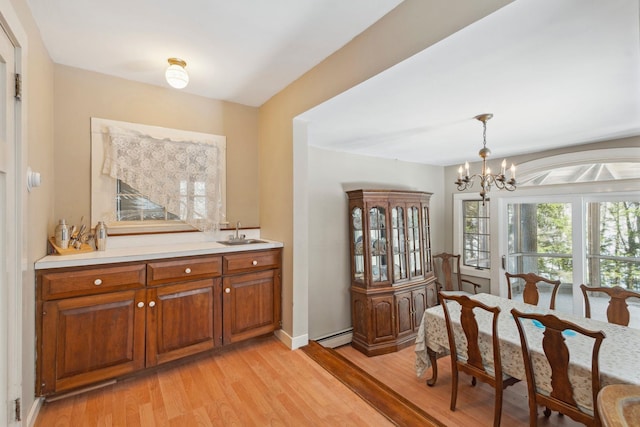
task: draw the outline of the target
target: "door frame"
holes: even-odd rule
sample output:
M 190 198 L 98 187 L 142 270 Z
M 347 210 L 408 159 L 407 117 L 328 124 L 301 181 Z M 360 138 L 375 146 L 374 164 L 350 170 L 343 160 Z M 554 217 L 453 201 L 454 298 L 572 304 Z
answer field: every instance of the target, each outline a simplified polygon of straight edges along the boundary
M 14 167 L 15 177 L 14 181 L 15 205 L 13 214 L 15 218 L 15 233 L 13 238 L 9 239 L 10 249 L 14 254 L 10 260 L 11 265 L 7 267 L 12 269 L 13 273 L 9 275 L 10 279 L 7 291 L 8 297 L 8 312 L 6 312 L 8 348 L 2 350 L 2 363 L 7 363 L 8 369 L 7 399 L 6 408 L 13 408 L 8 403 L 18 398 L 24 403 L 23 376 L 23 327 L 22 294 L 25 283 L 26 273 L 29 269 L 24 216 L 27 212 L 26 168 L 27 152 L 26 135 L 27 113 L 26 78 L 27 38 L 26 33 L 10 1 L 6 0 L 0 0 L 0 25 L 14 46 L 15 51 L 14 60 L 15 67 L 14 71 L 22 76 L 22 83 L 21 102 L 12 97 L 14 104 Z M 22 425 L 14 419 L 11 421 L 7 420 L 9 427 Z M 24 409 L 20 418 L 25 419 Z M 28 415 L 35 414 L 31 408 Z M 30 420 L 27 424 L 31 425 L 34 420 Z

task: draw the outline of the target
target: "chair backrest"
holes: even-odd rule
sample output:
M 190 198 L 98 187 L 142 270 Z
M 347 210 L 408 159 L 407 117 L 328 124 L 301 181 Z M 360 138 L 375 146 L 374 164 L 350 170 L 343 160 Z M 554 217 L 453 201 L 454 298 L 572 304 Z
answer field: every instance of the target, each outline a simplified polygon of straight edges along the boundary
M 443 308 L 449 340 L 449 345 L 452 360 L 460 370 L 491 384 L 494 378 L 502 381 L 502 368 L 499 348 L 498 329 L 498 316 L 500 312 L 500 307 L 490 307 L 465 295 L 457 295 L 441 292 L 440 296 Z M 493 374 L 486 369 L 480 348 L 478 323 L 474 312 L 476 308 L 486 311 L 491 315 L 492 333 L 493 367 Z M 461 310 L 460 319 L 460 324 L 466 338 L 466 361 L 459 358 L 456 349 L 457 339 L 451 318 L 448 301 L 453 301 L 460 305 Z
M 462 291 L 462 282 L 460 274 L 460 254 L 441 253 L 433 256 L 433 261 L 435 273 L 436 281 L 440 290 L 453 291 Z
M 627 303 L 627 298 L 636 298 L 640 299 L 640 293 L 628 290 L 619 286 L 609 287 L 588 287 L 582 283 L 581 288 L 584 297 L 585 311 L 585 317 L 591 318 L 591 306 L 588 293 L 592 292 L 603 293 L 610 297 L 606 313 L 608 322 L 624 326 L 628 326 L 630 321 L 630 315 Z
M 528 304 L 538 305 L 539 300 L 539 296 L 538 284 L 545 283 L 553 286 L 551 296 L 550 305 L 549 309 L 555 309 L 555 304 L 556 298 L 561 282 L 558 280 L 551 280 L 533 273 L 513 274 L 505 271 L 508 287 L 508 298 L 512 300 L 512 279 L 518 278 L 523 280 L 525 284 L 523 292 L 523 301 Z
M 600 347 L 605 337 L 604 332 L 588 330 L 570 322 L 561 319 L 551 314 L 523 313 L 514 308 L 510 311 L 516 322 L 519 333 L 528 387 L 530 414 L 531 419 L 537 419 L 536 410 L 538 405 L 557 411 L 569 416 L 575 420 L 590 426 L 600 426 L 597 404 L 597 395 L 600 389 L 599 356 Z M 593 415 L 582 411 L 576 402 L 568 373 L 570 354 L 562 332 L 568 329 L 593 339 L 591 375 Z M 539 322 L 533 329 L 538 330 L 536 326 L 544 327 L 542 339 L 542 348 L 551 370 L 551 392 L 541 392 L 536 385 L 536 374 L 532 360 L 531 347 L 525 331 L 532 328 L 525 327 L 523 319 Z

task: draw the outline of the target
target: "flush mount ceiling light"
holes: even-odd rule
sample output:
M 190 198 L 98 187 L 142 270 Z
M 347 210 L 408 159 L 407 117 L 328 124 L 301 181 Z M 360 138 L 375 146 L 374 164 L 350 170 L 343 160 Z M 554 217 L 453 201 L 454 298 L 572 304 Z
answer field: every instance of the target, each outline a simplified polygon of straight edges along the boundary
M 486 165 L 486 161 L 492 152 L 486 146 L 486 122 L 493 117 L 493 114 L 487 113 L 476 116 L 475 119 L 483 122 L 483 148 L 479 151 L 479 155 L 482 159 L 482 169 L 480 174 L 469 175 L 469 163 L 465 161 L 464 174 L 462 165 L 458 170 L 458 178 L 455 183 L 459 192 L 473 187 L 474 179 L 478 178 L 480 182 L 480 195 L 484 204 L 492 185 L 494 185 L 499 189 L 505 189 L 508 191 L 512 191 L 516 190 L 515 167 L 512 163 L 510 170 L 512 176 L 507 180 L 505 176 L 506 159 L 502 161 L 500 174 L 492 174 L 490 169 Z
M 189 82 L 189 77 L 185 69 L 186 63 L 184 60 L 176 58 L 169 58 L 168 61 L 170 65 L 166 70 L 165 77 L 169 85 L 177 89 L 181 89 L 187 86 Z

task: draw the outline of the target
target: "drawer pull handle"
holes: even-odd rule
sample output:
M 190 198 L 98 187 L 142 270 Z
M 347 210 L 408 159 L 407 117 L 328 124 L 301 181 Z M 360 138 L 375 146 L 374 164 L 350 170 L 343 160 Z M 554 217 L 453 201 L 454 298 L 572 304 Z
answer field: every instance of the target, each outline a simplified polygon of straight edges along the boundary
M 156 305 L 155 301 L 150 301 L 148 304 L 149 307 L 154 307 Z
M 187 274 L 191 273 L 191 269 L 189 268 L 187 268 L 184 270 L 186 274 Z
M 257 260 L 253 260 L 252 263 L 252 265 L 256 266 L 257 264 L 258 266 L 258 261 Z
M 145 304 L 143 303 L 145 302 L 138 302 L 137 306 L 140 308 L 143 308 Z
M 231 292 L 230 288 L 225 288 L 225 293 L 229 294 Z
M 94 281 L 94 285 L 98 286 L 102 284 L 102 280 L 100 279 L 95 279 Z

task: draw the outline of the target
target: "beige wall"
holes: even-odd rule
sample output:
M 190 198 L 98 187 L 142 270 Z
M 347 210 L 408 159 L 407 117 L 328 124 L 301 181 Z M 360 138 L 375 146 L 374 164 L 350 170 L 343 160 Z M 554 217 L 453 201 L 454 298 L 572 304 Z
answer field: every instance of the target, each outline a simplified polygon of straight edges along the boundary
M 55 218 L 65 218 L 69 224 L 79 224 L 82 216 L 87 224 L 90 218 L 90 118 L 95 117 L 227 136 L 227 217 L 231 222 L 241 221 L 243 226 L 259 226 L 258 190 L 258 112 L 257 108 L 192 95 L 172 89 L 148 85 L 62 65 L 55 65 L 54 77 L 55 145 L 54 162 L 56 166 L 55 185 Z
M 283 278 L 283 331 L 295 339 L 308 334 L 306 319 L 308 315 L 308 282 L 306 276 L 294 277 L 294 259 L 297 248 L 293 248 L 295 207 L 294 192 L 294 182 L 300 179 L 294 176 L 293 154 L 293 119 L 303 112 L 373 76 L 450 35 L 507 4 L 509 0 L 474 1 L 470 0 L 407 0 L 349 43 L 260 107 L 259 125 L 260 201 L 260 223 L 264 237 L 284 241 Z M 306 249 L 303 260 L 313 257 L 313 253 L 306 254 Z
M 309 339 L 317 339 L 352 327 L 350 303 L 350 261 L 348 233 L 348 201 L 345 191 L 363 188 L 370 189 L 404 189 L 434 193 L 430 201 L 431 220 L 433 224 L 441 224 L 443 220 L 443 167 L 433 166 L 336 152 L 309 147 L 309 216 L 308 250 L 311 255 L 308 262 L 309 284 Z M 442 227 L 432 227 L 431 241 L 434 254 L 441 250 L 444 234 Z

